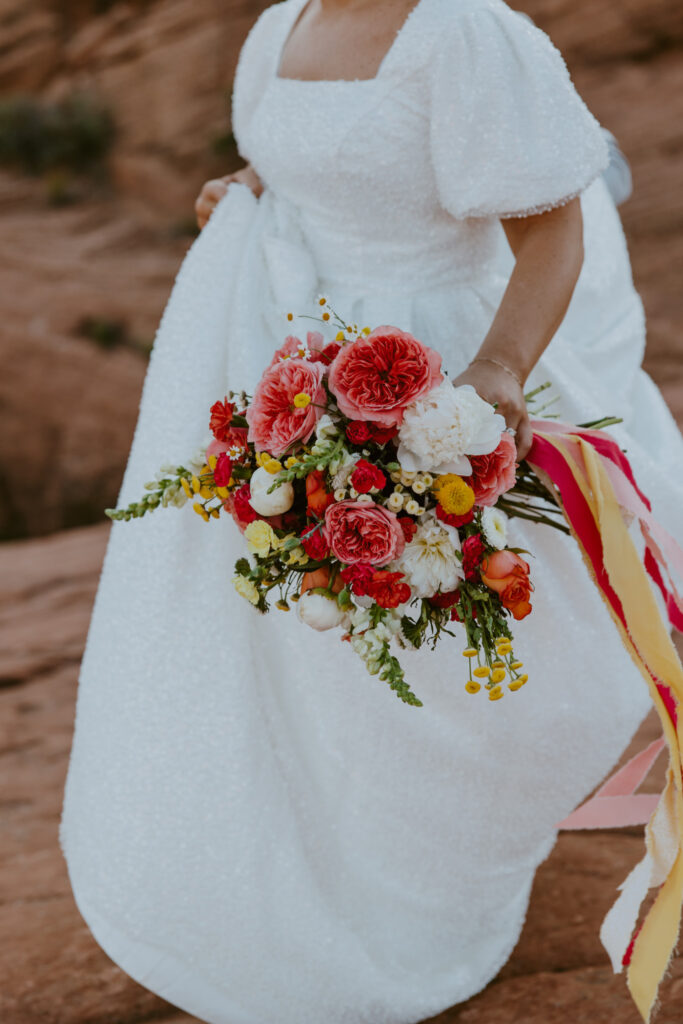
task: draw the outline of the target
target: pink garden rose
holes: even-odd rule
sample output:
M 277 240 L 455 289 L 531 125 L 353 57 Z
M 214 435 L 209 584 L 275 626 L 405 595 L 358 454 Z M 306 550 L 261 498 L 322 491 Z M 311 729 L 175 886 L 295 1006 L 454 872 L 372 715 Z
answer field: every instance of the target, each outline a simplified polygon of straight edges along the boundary
M 475 493 L 475 503 L 480 506 L 494 506 L 500 496 L 512 488 L 516 480 L 516 468 L 517 450 L 512 434 L 503 431 L 498 447 L 490 454 L 470 457 L 472 476 L 468 480 Z
M 339 561 L 347 564 L 368 563 L 374 566 L 384 566 L 402 554 L 405 546 L 404 533 L 396 516 L 390 510 L 378 505 L 348 500 L 329 505 L 325 514 L 325 534 L 333 554 Z
M 351 420 L 372 421 L 387 427 L 396 427 L 402 422 L 404 409 L 443 380 L 440 355 L 409 334 L 391 326 L 381 326 L 367 336 L 363 336 L 341 349 L 329 371 L 329 387 L 336 398 L 340 411 Z
M 257 448 L 267 451 L 274 456 L 280 456 L 290 449 L 293 444 L 309 439 L 322 412 L 326 397 L 322 382 L 326 369 L 322 363 L 313 364 L 299 358 L 292 358 L 274 364 L 266 370 L 257 386 L 252 402 L 247 411 L 246 416 L 249 426 L 249 439 Z M 297 395 L 307 395 L 311 400 L 305 407 L 297 408 L 293 402 Z
M 277 363 L 293 358 L 309 358 L 302 353 L 308 352 L 312 355 L 321 353 L 325 345 L 325 340 L 321 332 L 315 331 L 307 332 L 307 338 L 305 342 L 295 336 L 291 335 L 287 337 L 281 347 L 277 349 L 268 368 L 272 367 Z

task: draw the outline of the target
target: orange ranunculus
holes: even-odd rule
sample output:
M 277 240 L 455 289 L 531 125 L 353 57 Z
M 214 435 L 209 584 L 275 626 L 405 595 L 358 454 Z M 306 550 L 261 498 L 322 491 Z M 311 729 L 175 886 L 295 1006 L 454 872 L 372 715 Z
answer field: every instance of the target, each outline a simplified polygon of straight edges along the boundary
M 328 505 L 334 501 L 333 495 L 326 490 L 324 483 L 324 472 L 316 470 L 308 474 L 306 481 L 306 490 L 309 514 L 322 518 Z
M 499 594 L 503 606 L 508 609 L 517 621 L 525 617 L 533 610 L 528 598 L 533 588 L 529 578 L 529 564 L 509 549 L 495 552 L 483 560 L 481 566 L 481 578 L 485 585 Z
M 303 594 L 311 589 L 322 588 L 328 588 L 330 579 L 330 571 L 326 566 L 302 575 L 300 593 Z M 338 574 L 331 589 L 334 594 L 339 593 L 344 587 L 344 583 Z

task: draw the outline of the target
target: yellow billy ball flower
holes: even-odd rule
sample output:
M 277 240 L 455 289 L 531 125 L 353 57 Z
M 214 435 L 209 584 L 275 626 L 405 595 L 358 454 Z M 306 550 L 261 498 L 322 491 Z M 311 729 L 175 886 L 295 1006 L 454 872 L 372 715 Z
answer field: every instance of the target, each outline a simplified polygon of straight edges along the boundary
M 502 682 L 505 678 L 506 674 L 504 669 L 497 669 L 499 668 L 493 670 L 491 674 L 491 681 L 495 684 Z
M 240 575 L 235 575 L 232 581 L 237 593 L 254 605 L 257 605 L 259 600 L 259 593 L 254 583 Z
M 277 544 L 277 538 L 270 524 L 262 520 L 255 520 L 247 526 L 244 535 L 250 552 L 264 559 Z
M 473 694 L 477 693 L 481 688 L 481 684 L 475 681 L 471 680 L 466 683 L 465 688 L 466 692 Z
M 487 678 L 490 673 L 490 669 L 486 666 L 481 666 L 473 669 L 473 675 L 478 678 Z
M 268 456 L 268 457 L 263 459 L 262 464 L 263 468 L 265 468 L 267 472 L 273 475 L 278 473 L 283 469 L 282 465 L 279 461 Z
M 301 392 L 294 396 L 293 400 L 293 404 L 295 408 L 302 409 L 306 408 L 311 402 L 311 396 L 304 392 Z
M 456 474 L 446 474 L 437 477 L 434 487 L 434 492 L 438 502 L 447 514 L 464 515 L 472 509 L 475 499 L 474 491 L 464 479 Z
M 496 701 L 500 699 L 504 696 L 504 692 L 500 686 L 494 686 L 489 692 L 489 700 Z

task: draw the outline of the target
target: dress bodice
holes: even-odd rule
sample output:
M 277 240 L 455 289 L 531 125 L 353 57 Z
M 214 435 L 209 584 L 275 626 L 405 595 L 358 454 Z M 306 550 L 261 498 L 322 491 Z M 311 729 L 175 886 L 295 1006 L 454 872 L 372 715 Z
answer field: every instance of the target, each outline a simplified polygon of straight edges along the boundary
M 253 28 L 240 56 L 234 90 L 233 121 L 240 152 L 255 168 L 269 190 L 294 207 L 320 277 L 351 289 L 437 287 L 448 282 L 476 279 L 487 272 L 499 244 L 499 218 L 551 207 L 582 191 L 606 164 L 606 149 L 599 127 L 575 92 L 561 57 L 544 34 L 498 0 L 420 0 L 409 14 L 373 79 L 306 81 L 278 76 L 282 48 L 306 0 L 285 0 L 266 9 Z

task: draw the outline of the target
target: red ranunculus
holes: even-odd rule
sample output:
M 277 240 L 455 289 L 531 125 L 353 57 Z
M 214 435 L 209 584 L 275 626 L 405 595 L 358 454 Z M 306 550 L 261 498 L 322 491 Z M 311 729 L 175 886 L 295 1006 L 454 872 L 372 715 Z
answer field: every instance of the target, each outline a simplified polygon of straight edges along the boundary
M 309 527 L 302 533 L 300 539 L 302 548 L 311 558 L 318 561 L 326 558 L 329 554 L 329 545 L 326 540 L 321 526 Z
M 367 562 L 377 567 L 384 566 L 402 554 L 405 544 L 403 532 L 394 513 L 380 505 L 350 500 L 346 500 L 329 505 L 325 514 L 325 530 L 333 555 L 340 561 L 349 565 L 361 562 Z
M 306 479 L 307 509 L 309 516 L 314 516 L 318 518 L 322 518 L 326 509 L 334 500 L 333 495 L 326 490 L 324 479 L 324 472 L 319 470 L 315 470 L 307 475 Z
M 440 355 L 408 333 L 391 326 L 381 326 L 367 336 L 363 336 L 342 348 L 329 370 L 329 388 L 336 398 L 340 410 L 348 419 L 374 421 L 382 427 L 398 427 L 402 421 L 405 408 L 443 380 Z
M 370 425 L 363 421 L 352 421 L 346 425 L 346 434 L 351 443 L 361 445 L 365 443 L 370 439 L 371 433 Z
M 239 528 L 244 531 L 249 523 L 261 518 L 252 507 L 250 503 L 250 499 L 251 495 L 249 483 L 245 483 L 239 488 L 231 492 L 226 500 L 225 505 L 226 509 L 230 512 Z
M 479 569 L 485 550 L 485 545 L 481 534 L 477 533 L 466 538 L 462 543 L 462 553 L 463 557 L 462 564 L 463 569 L 466 579 L 470 580 L 478 578 L 479 573 Z
M 494 506 L 501 495 L 511 489 L 516 481 L 516 465 L 517 451 L 514 439 L 510 433 L 504 431 L 497 448 L 491 453 L 487 455 L 471 456 L 472 476 L 467 480 L 475 493 L 475 503 L 480 506 Z
M 226 440 L 226 436 L 230 429 L 231 422 L 234 412 L 234 406 L 230 403 L 226 397 L 223 401 L 218 401 L 211 407 L 210 428 L 216 440 L 222 442 Z
M 386 485 L 386 477 L 384 473 L 372 463 L 361 458 L 356 464 L 356 466 L 350 478 L 351 485 L 360 494 L 367 493 L 375 487 L 381 490 Z
M 367 595 L 373 599 L 380 606 L 386 608 L 395 608 L 409 600 L 411 595 L 410 587 L 406 583 L 401 581 L 405 579 L 404 574 L 399 572 L 375 571 L 367 584 Z
M 443 609 L 448 609 L 453 607 L 459 600 L 460 595 L 457 589 L 456 590 L 444 593 L 439 592 L 429 598 L 429 603 L 435 607 Z
M 233 461 L 227 454 L 223 453 L 218 456 L 216 465 L 213 472 L 214 480 L 217 487 L 228 487 L 232 475 Z
M 374 572 L 373 566 L 367 563 L 360 562 L 349 566 L 342 570 L 340 574 L 341 578 L 357 596 L 366 596 L 368 592 L 367 588 Z
M 417 524 L 413 517 L 405 515 L 397 518 L 403 532 L 406 543 L 410 543 L 417 531 Z
M 446 513 L 441 505 L 437 505 L 436 510 L 436 517 L 451 527 L 459 528 L 472 522 L 474 518 L 474 508 L 462 515 L 459 515 Z

